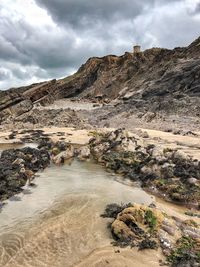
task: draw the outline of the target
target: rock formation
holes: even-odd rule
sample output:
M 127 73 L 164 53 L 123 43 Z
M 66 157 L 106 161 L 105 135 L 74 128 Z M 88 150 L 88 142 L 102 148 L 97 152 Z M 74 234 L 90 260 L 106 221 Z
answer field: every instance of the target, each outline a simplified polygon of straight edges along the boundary
M 138 247 L 139 250 L 148 249 L 157 249 L 159 246 L 166 257 L 167 261 L 163 266 L 170 266 L 174 267 L 185 266 L 199 266 L 200 260 L 199 254 L 200 248 L 200 227 L 194 220 L 183 220 L 176 217 L 172 217 L 167 215 L 163 212 L 155 207 L 149 207 L 142 205 L 129 203 L 131 204 L 120 206 L 116 204 L 111 204 L 107 206 L 105 212 L 102 217 L 114 218 L 114 220 L 111 224 L 111 230 L 113 237 L 115 240 L 114 244 L 121 247 L 131 246 L 132 247 Z
M 160 149 L 153 145 L 146 146 L 139 137 L 124 130 L 119 129 L 109 133 L 97 135 L 90 142 L 91 152 L 94 158 L 100 163 L 117 173 L 129 178 L 134 181 L 140 181 L 142 186 L 155 194 L 159 195 L 169 200 L 169 199 L 179 203 L 183 203 L 198 208 L 200 207 L 200 163 L 198 160 L 194 160 L 188 156 L 183 152 L 179 150 L 167 149 Z
M 73 75 L 63 79 L 46 82 L 0 92 L 0 110 L 1 118 L 6 118 L 12 115 L 19 115 L 32 109 L 32 105 L 39 104 L 45 105 L 52 102 L 56 99 L 73 97 L 95 101 L 104 101 L 109 102 L 116 99 L 121 106 L 125 105 L 130 109 L 136 109 L 139 111 L 152 112 L 161 111 L 174 114 L 179 113 L 187 115 L 188 111 L 195 116 L 200 116 L 200 37 L 190 45 L 184 48 L 176 48 L 172 50 L 158 48 L 154 48 L 138 53 L 126 53 L 122 56 L 117 56 L 111 55 L 100 58 L 91 58 Z
M 26 184 L 27 180 L 33 179 L 36 172 L 45 168 L 50 164 L 50 158 L 48 152 L 44 150 L 40 150 L 33 148 L 26 147 L 22 149 L 12 149 L 3 151 L 0 157 L 0 201 L 4 200 L 22 191 L 22 187 Z

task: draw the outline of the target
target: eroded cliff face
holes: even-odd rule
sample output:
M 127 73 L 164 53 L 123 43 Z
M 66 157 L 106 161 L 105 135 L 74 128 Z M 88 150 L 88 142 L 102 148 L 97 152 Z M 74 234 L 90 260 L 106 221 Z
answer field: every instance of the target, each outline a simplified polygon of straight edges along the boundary
M 137 54 L 127 53 L 120 57 L 111 55 L 100 58 L 90 58 L 75 74 L 64 79 L 51 81 L 24 87 L 9 90 L 5 92 L 0 92 L 0 114 L 2 119 L 14 115 L 20 115 L 32 109 L 35 104 L 47 105 L 57 99 L 74 97 L 80 99 L 86 99 L 92 101 L 104 101 L 109 102 L 116 99 L 119 104 L 124 105 L 131 109 L 133 107 L 139 110 L 152 111 L 163 111 L 177 114 L 177 112 L 185 114 L 189 111 L 195 116 L 200 116 L 200 38 L 199 38 L 186 48 L 176 48 L 172 50 L 157 48 L 153 48 Z

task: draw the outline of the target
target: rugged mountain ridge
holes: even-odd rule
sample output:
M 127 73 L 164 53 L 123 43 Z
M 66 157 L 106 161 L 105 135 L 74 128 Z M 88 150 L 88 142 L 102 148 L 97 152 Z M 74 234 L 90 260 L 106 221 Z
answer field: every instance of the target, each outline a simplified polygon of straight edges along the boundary
M 10 116 L 20 115 L 32 109 L 35 104 L 47 105 L 57 99 L 66 98 L 85 99 L 96 102 L 111 102 L 122 106 L 125 105 L 131 109 L 136 109 L 140 111 L 162 111 L 166 113 L 175 113 L 187 114 L 189 110 L 193 116 L 200 116 L 200 37 L 190 45 L 184 48 L 176 48 L 172 50 L 159 48 L 152 48 L 139 53 L 126 53 L 120 57 L 111 55 L 100 58 L 95 57 L 90 59 L 84 64 L 80 68 L 75 74 L 64 79 L 50 81 L 0 92 L 0 112 L 1 118 L 6 118 Z

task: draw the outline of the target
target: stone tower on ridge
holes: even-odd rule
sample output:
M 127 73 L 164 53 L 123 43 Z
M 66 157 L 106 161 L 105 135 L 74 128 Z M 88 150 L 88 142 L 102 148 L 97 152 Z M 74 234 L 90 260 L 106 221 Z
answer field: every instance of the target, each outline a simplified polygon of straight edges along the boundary
M 141 52 L 141 46 L 137 45 L 136 44 L 133 48 L 133 53 L 136 54 Z

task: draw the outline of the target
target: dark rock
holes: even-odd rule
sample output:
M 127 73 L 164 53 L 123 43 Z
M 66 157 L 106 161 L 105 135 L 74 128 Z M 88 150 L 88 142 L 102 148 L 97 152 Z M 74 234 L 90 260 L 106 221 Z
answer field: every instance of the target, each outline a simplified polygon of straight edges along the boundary
M 30 180 L 36 172 L 45 168 L 49 165 L 50 161 L 50 157 L 48 151 L 41 149 L 41 150 L 33 148 L 28 147 L 20 149 L 12 149 L 3 151 L 0 158 L 0 200 L 6 199 L 22 191 L 22 187 L 26 184 L 27 180 Z
M 108 103 L 115 99 L 119 100 L 119 103 L 114 111 L 111 111 L 110 116 L 129 110 L 137 110 L 137 114 L 147 114 L 142 117 L 147 121 L 151 121 L 160 112 L 167 114 L 175 114 L 199 116 L 200 112 L 200 88 L 199 84 L 200 80 L 200 61 L 199 57 L 200 53 L 199 43 L 199 38 L 190 45 L 191 46 L 171 50 L 167 49 L 155 48 L 149 49 L 135 56 L 131 53 L 126 53 L 121 56 L 108 55 L 101 58 L 97 57 L 88 59 L 86 63 L 82 65 L 76 73 L 70 76 L 60 80 L 54 80 L 14 89 L 11 89 L 6 92 L 0 92 L 0 118 L 2 119 L 18 115 L 26 112 L 34 106 L 47 105 L 51 103 L 56 99 L 77 97 L 79 99 L 85 99 L 96 102 Z M 27 121 L 35 122 L 27 116 Z M 101 120 L 108 119 L 101 115 Z M 38 122 L 43 118 L 39 115 Z
M 15 139 L 16 135 L 13 133 L 12 133 L 7 137 L 11 140 Z
M 138 247 L 139 245 L 139 250 L 150 249 L 157 249 L 158 247 L 158 245 L 156 241 L 148 239 L 149 238 L 147 238 L 143 240 L 139 243 Z
M 125 204 L 119 205 L 115 203 L 111 204 L 107 205 L 107 206 L 104 212 L 101 216 L 101 217 L 106 218 L 116 218 L 118 214 L 119 213 L 126 208 L 132 206 L 132 204 L 131 203 L 124 205 Z
M 200 163 L 198 160 L 194 160 L 181 151 L 179 150 L 172 150 L 164 149 L 160 150 L 155 148 L 155 145 L 149 145 L 145 147 L 142 142 L 135 137 L 129 137 L 126 132 L 121 129 L 99 136 L 97 132 L 95 137 L 90 142 L 90 148 L 92 156 L 99 162 L 103 164 L 108 168 L 119 174 L 121 174 L 129 178 L 134 181 L 140 181 L 143 187 L 145 187 L 149 189 L 154 188 L 154 192 L 158 193 L 167 199 L 171 199 L 176 202 L 188 204 L 198 208 L 200 201 Z M 127 150 L 131 148 L 131 151 Z

